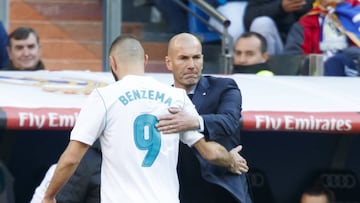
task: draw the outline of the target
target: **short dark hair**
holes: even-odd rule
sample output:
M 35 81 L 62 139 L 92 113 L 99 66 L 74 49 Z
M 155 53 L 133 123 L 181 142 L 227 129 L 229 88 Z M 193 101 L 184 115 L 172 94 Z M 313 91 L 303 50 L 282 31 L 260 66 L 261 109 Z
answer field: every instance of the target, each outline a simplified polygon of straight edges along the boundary
M 134 35 L 130 34 L 123 34 L 119 35 L 119 36 L 115 38 L 110 47 L 109 52 L 109 53 L 113 50 L 115 46 L 123 41 L 128 39 L 132 39 L 138 41 L 139 41 Z
M 29 27 L 19 27 L 14 30 L 14 31 L 9 34 L 8 46 L 11 47 L 11 39 L 18 40 L 20 40 L 27 39 L 32 32 L 35 36 L 38 43 L 39 43 L 40 40 L 38 35 L 36 31 L 33 28 Z
M 241 35 L 237 40 L 238 41 L 239 39 L 246 38 L 255 37 L 259 39 L 261 44 L 261 52 L 264 53 L 267 51 L 267 42 L 265 38 L 260 34 L 259 33 L 250 31 L 251 32 L 246 32 Z
M 114 39 L 111 45 L 109 51 L 110 56 L 112 51 L 113 52 L 116 46 L 117 46 L 123 42 L 123 41 L 128 40 L 133 40 L 137 42 L 139 46 L 141 46 L 142 51 L 143 49 L 140 43 L 140 42 L 134 35 L 128 34 L 122 34 L 120 35 Z M 111 72 L 116 82 L 119 78 L 117 77 L 115 73 L 112 69 L 110 66 L 110 68 Z
M 303 194 L 305 194 L 313 196 L 325 195 L 328 203 L 336 203 L 336 199 L 334 193 L 329 189 L 323 186 L 319 185 L 314 185 L 316 186 L 313 186 L 304 190 Z

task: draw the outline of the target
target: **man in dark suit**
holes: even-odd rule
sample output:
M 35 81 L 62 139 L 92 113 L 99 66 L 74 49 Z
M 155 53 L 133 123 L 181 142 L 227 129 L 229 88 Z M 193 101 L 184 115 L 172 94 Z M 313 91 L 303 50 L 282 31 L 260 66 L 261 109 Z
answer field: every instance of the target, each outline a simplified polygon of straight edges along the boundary
M 240 137 L 239 120 L 241 116 L 241 106 L 242 102 L 241 93 L 235 81 L 229 78 L 219 78 L 208 76 L 202 76 L 203 61 L 202 48 L 200 41 L 193 35 L 186 33 L 182 33 L 173 37 L 170 41 L 168 47 L 168 54 L 165 59 L 167 67 L 173 74 L 175 87 L 186 89 L 201 117 L 194 117 L 187 115 L 180 110 L 170 110 L 173 114 L 167 116 L 159 117 L 158 129 L 164 133 L 171 133 L 191 129 L 196 129 L 203 133 L 206 139 L 215 141 L 221 144 L 229 150 L 240 144 Z M 180 201 L 183 203 L 247 203 L 251 202 L 245 173 L 248 169 L 247 164 L 241 175 L 232 174 L 226 169 L 210 164 L 200 157 L 199 153 L 193 148 L 180 144 L 178 171 L 180 186 Z

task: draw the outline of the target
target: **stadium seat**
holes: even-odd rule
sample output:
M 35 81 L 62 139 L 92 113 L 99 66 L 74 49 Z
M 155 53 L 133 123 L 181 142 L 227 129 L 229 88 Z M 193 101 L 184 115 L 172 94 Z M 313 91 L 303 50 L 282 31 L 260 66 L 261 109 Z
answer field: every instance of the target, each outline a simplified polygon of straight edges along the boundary
M 0 161 L 0 202 L 13 203 L 15 202 L 15 200 L 13 188 L 13 178 L 10 173 L 6 166 Z
M 248 173 L 248 180 L 249 184 L 250 195 L 254 203 L 261 202 L 271 203 L 275 203 L 275 200 L 270 187 L 266 174 L 261 170 L 256 168 L 252 168 Z
M 269 66 L 269 69 L 276 75 L 308 75 L 308 63 L 306 63 L 307 59 L 307 55 L 271 55 L 268 62 Z
M 359 203 L 360 201 L 359 190 L 360 192 L 360 184 L 358 178 L 354 172 L 350 170 L 345 170 L 347 169 L 342 170 L 330 169 L 331 170 L 322 171 L 316 176 L 315 177 L 315 182 L 318 181 L 325 187 L 331 189 L 334 193 L 336 197 L 336 201 L 339 202 L 344 202 Z
M 190 13 L 188 14 L 189 32 L 199 37 L 203 43 L 220 41 L 220 36 L 215 32 L 210 30 L 207 25 L 200 21 L 197 17 Z M 210 18 L 194 4 L 190 2 L 188 4 L 189 9 L 191 10 L 200 16 L 207 20 Z

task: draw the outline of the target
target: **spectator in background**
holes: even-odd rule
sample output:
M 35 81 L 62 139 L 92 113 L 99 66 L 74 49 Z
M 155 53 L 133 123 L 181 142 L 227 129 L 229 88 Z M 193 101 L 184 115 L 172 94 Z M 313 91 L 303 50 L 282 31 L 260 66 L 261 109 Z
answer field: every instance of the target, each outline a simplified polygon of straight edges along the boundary
M 153 0 L 154 3 L 156 7 L 161 13 L 162 16 L 165 21 L 169 26 L 171 32 L 177 34 L 175 33 L 187 32 L 189 31 L 187 11 L 184 9 L 179 5 L 173 1 L 165 0 L 167 1 L 161 0 Z M 187 4 L 187 0 L 179 0 L 185 4 Z
M 235 41 L 244 31 L 243 17 L 247 3 L 247 0 L 205 0 L 208 4 L 217 10 L 227 18 L 231 21 L 230 27 L 228 29 L 229 33 Z M 189 32 L 188 19 L 188 15 L 192 15 L 179 5 L 173 1 L 154 0 L 154 3 L 161 13 L 166 22 L 169 24 L 171 31 L 176 34 L 184 32 Z M 209 23 L 214 26 L 222 30 L 222 26 L 214 19 L 209 17 Z M 186 5 L 188 5 L 188 0 L 179 0 Z
M 158 130 L 165 133 L 170 133 L 179 132 L 185 130 L 196 130 L 204 134 L 206 140 L 217 142 L 225 147 L 229 150 L 241 143 L 240 136 L 240 123 L 242 99 L 240 90 L 234 80 L 229 78 L 220 78 L 208 76 L 202 76 L 203 62 L 202 46 L 198 38 L 193 35 L 186 33 L 182 33 L 174 36 L 169 42 L 168 49 L 168 54 L 165 58 L 166 66 L 173 74 L 175 87 L 185 89 L 200 115 L 200 116 L 191 115 L 183 111 L 178 111 L 171 115 L 159 117 Z M 190 148 L 183 144 L 180 144 L 179 151 L 178 172 L 180 187 L 180 202 L 183 203 L 251 203 L 251 201 L 245 173 L 238 176 L 231 174 L 224 168 L 218 167 L 207 162 L 194 147 Z M 243 172 L 247 172 L 248 168 L 244 168 Z M 169 131 L 168 125 L 173 126 Z
M 282 53 L 283 49 L 290 27 L 303 15 L 312 8 L 312 4 L 315 0 L 249 0 L 248 5 L 245 12 L 244 21 L 245 26 L 246 30 L 253 31 L 258 33 L 265 37 L 268 45 L 268 53 L 271 55 L 278 54 Z
M 218 1 L 220 5 L 215 9 L 225 17 L 230 20 L 231 23 L 229 27 L 228 26 L 228 31 L 231 37 L 235 40 L 245 31 L 244 22 L 244 15 L 248 0 L 218 0 Z M 215 26 L 218 30 L 223 30 L 223 26 L 214 19 L 214 18 L 210 17 L 209 21 L 210 25 L 211 25 Z
M 324 76 L 359 76 L 360 48 L 360 22 L 352 21 L 353 17 L 360 13 L 360 9 L 359 2 L 327 0 L 317 0 L 314 4 L 314 8 L 293 25 L 290 31 L 285 48 L 285 54 L 322 54 L 324 61 Z
M 0 20 L 0 69 L 4 67 L 7 67 L 9 63 L 9 59 L 6 48 L 8 43 L 8 36 L 6 31 L 4 27 L 2 22 Z
M 10 60 L 10 63 L 8 67 L 5 67 L 6 70 L 21 70 L 25 71 L 30 70 L 40 70 L 44 69 L 44 65 L 40 58 L 41 56 L 41 49 L 40 44 L 39 37 L 36 31 L 29 27 L 17 27 L 9 36 L 9 40 L 7 49 Z
M 329 189 L 326 188 L 322 186 L 314 186 L 307 189 L 303 192 L 301 196 L 300 203 L 336 203 L 335 196 L 333 192 Z
M 234 63 L 233 73 L 253 73 L 267 75 L 274 75 L 270 70 L 267 62 L 269 58 L 267 51 L 267 43 L 265 38 L 261 34 L 254 32 L 246 32 L 241 35 L 237 40 L 234 47 L 234 52 L 233 65 Z

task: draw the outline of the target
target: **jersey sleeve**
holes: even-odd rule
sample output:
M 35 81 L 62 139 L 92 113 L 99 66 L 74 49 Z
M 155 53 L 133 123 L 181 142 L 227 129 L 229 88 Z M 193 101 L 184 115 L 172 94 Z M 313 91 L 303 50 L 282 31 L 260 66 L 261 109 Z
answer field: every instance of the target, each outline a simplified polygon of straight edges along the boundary
M 82 108 L 80 112 L 75 125 L 71 133 L 70 140 L 76 140 L 87 144 L 92 145 L 95 141 L 102 133 L 105 127 L 106 109 L 104 102 L 98 89 L 96 89 L 89 95 L 85 104 Z
M 186 144 L 190 147 L 202 138 L 204 137 L 203 134 L 202 134 L 195 130 L 188 130 L 190 131 L 185 131 L 180 134 L 180 141 Z M 191 101 L 188 97 L 185 91 L 183 91 L 184 101 L 184 105 L 183 110 L 188 113 L 195 116 L 199 116 L 198 112 L 196 111 L 195 107 Z

